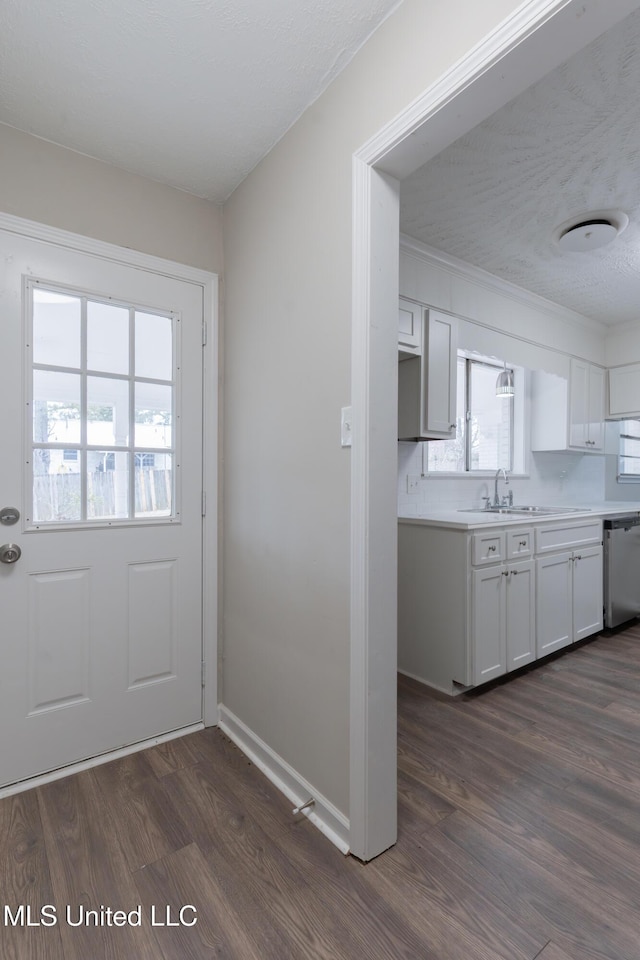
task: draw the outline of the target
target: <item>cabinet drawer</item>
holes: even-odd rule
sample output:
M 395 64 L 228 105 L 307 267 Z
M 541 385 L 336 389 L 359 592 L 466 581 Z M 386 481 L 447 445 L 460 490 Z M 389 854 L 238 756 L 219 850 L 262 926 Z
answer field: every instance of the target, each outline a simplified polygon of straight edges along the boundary
M 533 555 L 533 533 L 532 528 L 525 528 L 516 530 L 507 530 L 505 534 L 506 544 L 506 553 L 507 559 L 514 559 L 519 558 L 526 559 Z
M 541 554 L 587 544 L 600 542 L 602 538 L 602 520 L 599 518 L 591 520 L 585 520 L 581 522 L 571 521 L 550 525 L 541 525 L 537 527 L 535 533 L 536 553 Z
M 481 565 L 504 560 L 504 532 L 490 532 L 473 534 L 472 543 L 472 563 L 475 565 Z

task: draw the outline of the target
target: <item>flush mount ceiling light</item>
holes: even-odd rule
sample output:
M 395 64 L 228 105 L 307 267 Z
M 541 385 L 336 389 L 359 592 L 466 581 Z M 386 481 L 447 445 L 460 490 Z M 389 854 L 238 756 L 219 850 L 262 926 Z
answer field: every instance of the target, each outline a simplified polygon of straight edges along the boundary
M 514 388 L 514 382 L 513 371 L 507 368 L 505 361 L 505 368 L 499 375 L 496 382 L 496 396 L 506 398 L 513 397 L 515 393 Z
M 628 225 L 629 219 L 622 211 L 594 211 L 565 222 L 554 230 L 554 238 L 562 252 L 588 252 L 599 248 L 613 241 Z

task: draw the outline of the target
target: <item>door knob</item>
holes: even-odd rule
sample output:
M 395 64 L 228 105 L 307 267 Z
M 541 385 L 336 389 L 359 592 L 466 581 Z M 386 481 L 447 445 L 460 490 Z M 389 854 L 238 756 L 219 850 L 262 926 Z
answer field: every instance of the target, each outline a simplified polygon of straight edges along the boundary
M 20 558 L 21 554 L 21 549 L 17 544 L 11 543 L 0 546 L 0 562 L 10 564 L 17 562 Z

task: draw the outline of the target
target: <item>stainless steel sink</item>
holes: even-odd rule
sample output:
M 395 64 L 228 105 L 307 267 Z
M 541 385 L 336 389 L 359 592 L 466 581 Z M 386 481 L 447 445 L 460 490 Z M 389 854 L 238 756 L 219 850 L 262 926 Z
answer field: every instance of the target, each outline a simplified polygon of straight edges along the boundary
M 459 512 L 486 513 L 510 515 L 515 516 L 525 516 L 529 515 L 540 516 L 545 516 L 560 515 L 570 513 L 577 513 L 590 512 L 588 508 L 572 507 L 554 507 L 527 505 L 514 505 L 512 506 L 490 506 L 482 508 L 469 508 L 460 510 Z

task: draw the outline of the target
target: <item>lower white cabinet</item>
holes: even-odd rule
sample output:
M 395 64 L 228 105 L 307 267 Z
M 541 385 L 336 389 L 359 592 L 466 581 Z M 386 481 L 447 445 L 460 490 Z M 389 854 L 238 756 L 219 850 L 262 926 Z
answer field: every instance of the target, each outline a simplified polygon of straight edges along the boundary
M 571 643 L 573 639 L 573 605 L 572 594 L 573 570 L 572 553 L 565 552 L 536 559 L 538 588 L 537 597 L 537 656 L 544 656 Z
M 398 670 L 450 694 L 464 687 L 480 685 L 601 630 L 603 620 L 602 523 L 596 516 L 580 520 L 533 524 L 527 528 L 510 525 L 470 531 L 403 521 L 399 523 L 398 560 Z
M 472 574 L 471 635 L 472 683 L 476 685 L 492 679 L 534 660 L 536 656 L 535 633 L 535 569 L 532 560 L 475 569 Z
M 537 592 L 537 655 L 540 657 L 593 634 L 603 627 L 603 547 L 598 544 L 592 546 L 540 557 L 536 560 Z

